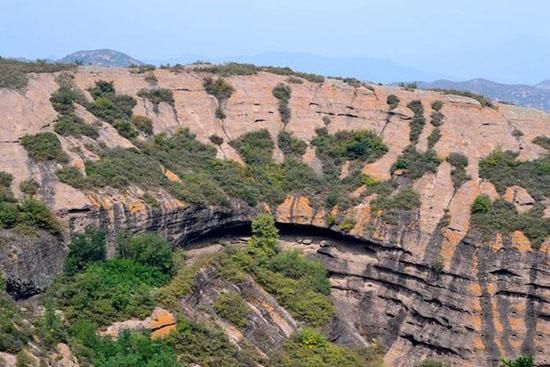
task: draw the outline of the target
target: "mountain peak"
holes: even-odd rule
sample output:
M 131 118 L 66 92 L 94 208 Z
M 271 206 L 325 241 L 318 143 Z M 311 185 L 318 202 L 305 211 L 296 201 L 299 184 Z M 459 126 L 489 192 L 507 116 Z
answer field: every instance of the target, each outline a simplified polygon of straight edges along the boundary
M 124 53 L 110 49 L 98 49 L 96 50 L 85 50 L 77 51 L 66 56 L 58 61 L 62 63 L 81 63 L 85 65 L 95 65 L 115 67 L 127 67 L 132 64 L 137 65 L 143 65 L 144 63 Z

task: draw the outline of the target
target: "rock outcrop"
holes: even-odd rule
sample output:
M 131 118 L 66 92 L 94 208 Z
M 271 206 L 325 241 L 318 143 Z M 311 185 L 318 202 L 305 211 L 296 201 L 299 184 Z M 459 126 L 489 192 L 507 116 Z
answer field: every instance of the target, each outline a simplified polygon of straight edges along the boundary
M 372 194 L 342 214 L 354 219 L 353 227 L 346 230 L 353 243 L 334 246 L 307 245 L 308 251 L 325 263 L 331 275 L 332 292 L 340 318 L 333 327 L 334 340 L 348 344 L 366 344 L 377 338 L 389 349 L 385 361 L 392 366 L 407 366 L 428 356 L 444 357 L 457 366 L 496 366 L 499 357 L 531 352 L 539 365 L 549 364 L 550 312 L 548 240 L 535 250 L 521 231 L 486 244 L 470 232 L 470 205 L 481 192 L 499 198 L 496 188 L 479 178 L 478 162 L 497 147 L 518 152 L 520 161 L 540 158 L 548 152 L 532 142 L 536 136 L 549 135 L 550 114 L 498 103 L 495 108 L 484 108 L 474 99 L 419 90 L 409 91 L 397 87 L 351 86 L 339 80 L 329 79 L 323 83 L 293 84 L 289 106 L 293 114 L 285 130 L 310 144 L 316 129 L 326 126 L 330 134 L 342 130 L 371 129 L 384 140 L 390 150 L 380 159 L 365 166 L 362 171 L 377 180 L 389 180 L 391 166 L 409 143 L 411 111 L 404 107 L 413 100 L 421 100 L 429 117 L 433 101 L 443 100 L 444 125 L 440 126 L 441 138 L 433 148 L 442 159 L 454 151 L 469 157 L 466 172 L 472 178 L 457 189 L 452 185 L 450 164 L 442 163 L 435 173 L 427 173 L 413 184 L 422 202 L 419 209 L 398 214 L 397 223 L 388 224 L 371 213 Z M 189 240 L 217 231 L 223 231 L 249 223 L 258 209 L 234 201 L 224 208 L 185 204 L 159 189 L 156 208 L 144 203 L 139 187 L 129 187 L 123 192 L 108 188 L 91 191 L 78 190 L 60 182 L 54 174 L 59 165 L 32 162 L 18 140 L 25 135 L 52 130 L 56 114 L 48 98 L 58 87 L 52 74 L 33 75 L 25 92 L 0 90 L 1 137 L 0 142 L 0 169 L 14 175 L 13 190 L 19 195 L 18 184 L 32 177 L 41 185 L 39 196 L 54 210 L 67 229 L 64 239 L 90 225 L 106 229 L 112 241 L 120 231 L 158 231 L 176 245 L 184 246 Z M 225 121 L 215 118 L 216 100 L 205 92 L 202 84 L 204 75 L 194 71 L 155 70 L 158 86 L 172 90 L 174 106 L 161 102 L 156 111 L 149 101 L 139 97 L 134 112 L 152 119 L 154 132 L 170 135 L 187 126 L 201 142 L 208 143 L 211 135 L 223 136 L 225 141 L 218 149 L 218 157 L 242 161 L 227 141 L 265 127 L 275 139 L 283 127 L 271 89 L 287 77 L 264 72 L 229 78 L 235 91 L 224 107 Z M 15 295 L 30 296 L 46 287 L 61 267 L 66 249 L 61 240 L 42 233 L 36 239 L 22 238 L 10 232 L 1 231 L 8 240 L 0 249 L 0 265 Z M 271 208 L 278 222 L 337 231 L 341 229 L 327 221 L 327 213 L 321 208 L 313 208 L 307 197 L 289 196 L 278 208 Z M 85 67 L 75 72 L 74 81 L 84 91 L 99 80 L 113 81 L 118 92 L 134 96 L 149 84 L 141 74 L 131 74 L 127 69 Z M 257 326 L 270 332 L 262 350 L 278 345 L 296 326 L 280 309 L 274 316 L 265 314 L 266 307 L 257 307 Z M 188 315 L 198 317 L 193 307 L 211 303 L 213 295 L 231 286 L 220 282 L 210 270 L 199 275 L 207 292 L 190 295 L 185 304 Z M 59 137 L 72 166 L 83 169 L 86 160 L 98 159 L 79 138 Z M 109 148 L 134 146 L 104 122 L 97 141 Z M 503 196 L 522 212 L 534 205 L 532 197 L 524 188 L 513 187 Z M 435 127 L 426 123 L 416 149 L 427 150 L 428 138 Z M 318 171 L 321 164 L 309 144 L 303 161 Z M 389 111 L 386 100 L 392 93 L 402 101 L 396 109 Z M 87 121 L 96 119 L 77 107 L 76 113 Z M 261 292 L 250 283 L 247 291 Z M 322 117 L 330 117 L 327 126 Z

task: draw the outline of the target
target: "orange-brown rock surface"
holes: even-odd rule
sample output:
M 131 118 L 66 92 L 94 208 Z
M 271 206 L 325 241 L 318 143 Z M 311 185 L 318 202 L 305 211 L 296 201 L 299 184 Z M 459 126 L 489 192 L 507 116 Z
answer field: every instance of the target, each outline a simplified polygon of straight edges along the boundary
M 353 87 L 339 80 L 328 79 L 323 83 L 292 84 L 291 119 L 285 130 L 309 143 L 317 128 L 324 127 L 323 117 L 330 117 L 329 132 L 357 129 L 371 129 L 382 137 L 390 149 L 382 158 L 365 166 L 363 171 L 377 180 L 389 180 L 391 165 L 409 143 L 409 122 L 413 114 L 405 106 L 412 100 L 420 99 L 425 107 L 428 122 L 417 146 L 419 150 L 427 150 L 427 139 L 433 128 L 429 123 L 432 101 L 442 100 L 445 123 L 440 127 L 442 136 L 434 148 L 441 159 L 456 151 L 469 158 L 467 173 L 473 178 L 456 190 L 452 185 L 449 163 L 440 164 L 437 173 L 428 173 L 414 183 L 414 188 L 420 195 L 420 209 L 394 226 L 371 216 L 370 197 L 346 213 L 355 223 L 349 234 L 363 241 L 359 247 L 321 248 L 319 254 L 330 270 L 334 298 L 341 315 L 366 344 L 376 337 L 388 348 L 386 359 L 390 366 L 410 366 L 409 362 L 432 356 L 443 356 L 457 366 L 496 365 L 500 356 L 531 352 L 540 364 L 549 363 L 550 313 L 550 268 L 548 258 L 548 241 L 538 250 L 534 250 L 521 232 L 490 245 L 468 236 L 471 203 L 481 192 L 495 198 L 499 196 L 492 184 L 478 179 L 478 162 L 497 147 L 518 152 L 520 160 L 533 160 L 547 153 L 532 141 L 535 137 L 550 134 L 550 114 L 500 103 L 489 109 L 470 98 L 419 90 L 411 91 L 389 86 Z M 22 91 L 0 89 L 0 169 L 14 175 L 13 190 L 19 195 L 18 184 L 32 177 L 41 185 L 40 196 L 66 224 L 67 236 L 89 225 L 103 226 L 113 236 L 121 229 L 159 231 L 177 245 L 215 229 L 248 223 L 254 211 L 247 207 L 217 208 L 190 206 L 161 191 L 155 195 L 161 206 L 154 210 L 139 199 L 142 190 L 131 186 L 123 193 L 108 188 L 93 192 L 80 191 L 58 181 L 55 175 L 57 163 L 35 164 L 18 141 L 24 135 L 53 130 L 53 122 L 57 115 L 48 98 L 58 87 L 52 74 L 33 74 L 27 88 Z M 282 127 L 272 88 L 287 77 L 264 72 L 249 76 L 229 77 L 235 91 L 223 109 L 228 118 L 222 121 L 214 117 L 218 102 L 203 89 L 203 74 L 191 71 L 154 70 L 159 86 L 173 91 L 174 107 L 161 102 L 156 113 L 150 102 L 136 95 L 139 90 L 148 86 L 143 75 L 116 68 L 83 67 L 75 73 L 75 84 L 84 91 L 99 80 L 113 81 L 117 92 L 132 95 L 139 101 L 133 113 L 152 118 L 154 132 L 170 134 L 185 126 L 206 144 L 213 133 L 224 138 L 217 157 L 242 161 L 228 142 L 248 132 L 266 128 L 275 140 Z M 328 228 L 325 211 L 312 208 L 307 198 L 289 196 L 274 212 L 279 222 Z M 72 166 L 83 169 L 85 160 L 98 159 L 82 140 L 59 136 Z M 109 124 L 101 121 L 98 141 L 107 147 L 133 147 L 132 143 L 119 135 Z M 504 199 L 514 203 L 520 212 L 533 204 L 532 197 L 522 187 L 508 188 Z M 318 172 L 321 165 L 310 144 L 303 159 Z M 401 100 L 399 107 L 389 113 L 386 99 L 392 93 Z M 90 124 L 97 119 L 78 105 L 75 112 Z M 429 268 L 439 258 L 443 264 L 442 272 L 436 275 Z M 447 213 L 450 225 L 439 229 L 438 224 Z M 172 171 L 164 174 L 171 180 L 179 180 Z M 517 129 L 524 133 L 519 137 L 512 132 Z M 280 159 L 282 153 L 277 150 L 274 158 Z

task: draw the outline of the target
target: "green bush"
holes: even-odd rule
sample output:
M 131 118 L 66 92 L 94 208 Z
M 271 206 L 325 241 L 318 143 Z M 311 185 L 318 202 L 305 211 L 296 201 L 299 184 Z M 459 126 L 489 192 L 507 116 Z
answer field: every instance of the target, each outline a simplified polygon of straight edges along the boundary
M 443 101 L 439 100 L 437 100 L 433 102 L 431 106 L 434 111 L 440 111 L 443 106 Z
M 79 137 L 83 135 L 87 136 L 91 138 L 96 139 L 100 135 L 94 127 L 87 124 L 84 120 L 77 116 L 71 113 L 67 114 L 59 115 L 56 121 L 55 120 L 54 131 L 58 134 L 64 136 L 72 136 Z
M 62 342 L 66 342 L 67 336 L 64 323 L 60 316 L 56 314 L 55 310 L 53 307 L 52 303 L 48 301 L 45 305 L 45 314 L 40 319 L 38 325 L 38 332 L 40 336 L 41 342 L 45 345 L 47 349 L 53 349 L 58 343 Z
M 118 134 L 123 137 L 130 140 L 136 138 L 139 134 L 138 130 L 135 127 L 130 121 L 126 120 L 118 120 L 113 123 L 113 127 L 117 130 Z
M 114 82 L 97 81 L 95 86 L 88 90 L 94 99 L 94 103 L 88 105 L 87 109 L 97 117 L 110 123 L 113 123 L 118 120 L 127 120 L 131 118 L 133 109 L 136 105 L 136 101 L 133 97 L 126 95 L 117 95 L 113 83 Z
M 280 367 L 332 367 L 336 366 L 357 367 L 363 367 L 367 365 L 366 359 L 360 354 L 332 343 L 328 341 L 326 337 L 316 330 L 305 328 L 285 343 L 282 350 L 275 353 L 273 360 L 274 365 Z
M 25 148 L 32 159 L 39 162 L 46 161 L 55 160 L 59 162 L 64 162 L 68 160 L 67 155 L 63 152 L 61 144 L 57 136 L 49 131 L 44 133 L 39 133 L 35 135 L 26 135 L 20 140 L 21 145 Z
M 273 88 L 272 93 L 274 97 L 278 100 L 278 109 L 282 122 L 286 125 L 290 120 L 291 113 L 290 109 L 288 105 L 291 97 L 291 88 L 287 85 L 283 83 L 279 83 L 276 87 Z
M 37 200 L 29 198 L 27 198 L 18 203 L 17 224 L 28 226 L 34 228 L 44 229 L 54 234 L 59 234 L 61 230 L 60 224 L 58 222 L 45 204 Z
M 471 227 L 476 230 L 482 235 L 482 239 L 486 241 L 491 240 L 496 233 L 500 233 L 506 235 L 518 230 L 524 233 L 534 248 L 538 248 L 550 234 L 550 221 L 543 217 L 543 207 L 537 207 L 527 212 L 520 214 L 516 211 L 514 205 L 503 200 L 498 200 L 491 204 L 489 198 L 482 196 L 478 196 L 475 200 L 472 206 Z
M 71 114 L 74 112 L 74 108 L 73 103 L 78 103 L 83 106 L 87 106 L 87 102 L 84 96 L 75 86 L 71 85 L 63 85 L 56 91 L 51 95 L 50 100 L 54 109 L 59 113 L 63 115 L 66 114 Z
M 231 142 L 230 145 L 236 149 L 247 164 L 252 165 L 261 165 L 271 162 L 274 146 L 272 138 L 267 129 L 264 129 L 248 133 Z
M 30 330 L 22 322 L 21 316 L 17 310 L 15 305 L 11 299 L 4 293 L 4 289 L 0 289 L 0 351 L 14 354 L 19 352 L 30 340 Z
M 210 136 L 209 139 L 214 145 L 218 145 L 219 146 L 223 144 L 224 140 L 223 138 L 217 135 L 214 134 Z
M 475 99 L 476 100 L 480 103 L 482 107 L 488 107 L 493 108 L 495 107 L 491 101 L 485 97 L 481 95 L 466 91 L 451 89 L 446 89 L 434 88 L 436 89 L 432 89 L 432 90 L 440 92 L 444 94 L 456 95 L 463 96 Z
M 414 112 L 414 115 L 410 123 L 410 134 L 409 138 L 412 144 L 418 143 L 419 138 L 421 134 L 425 124 L 424 111 L 421 101 L 417 100 L 413 100 L 406 106 Z
M 147 117 L 143 116 L 135 115 L 131 117 L 130 122 L 132 124 L 140 131 L 146 135 L 146 136 L 150 136 L 154 134 L 153 127 L 153 123 L 151 119 Z
M 246 303 L 243 299 L 241 295 L 237 293 L 232 292 L 230 293 L 223 293 L 218 297 L 213 305 L 213 307 L 216 312 L 221 318 L 230 322 L 236 326 L 242 328 L 246 326 L 247 316 L 249 312 L 249 308 Z
M 441 132 L 442 131 L 438 128 L 434 128 L 429 136 L 427 141 L 428 143 L 428 149 L 432 149 L 435 145 L 440 139 L 442 135 Z
M 141 265 L 146 265 L 155 268 L 161 272 L 170 275 L 174 272 L 174 266 L 171 247 L 166 240 L 155 233 L 129 234 L 121 235 L 118 240 L 118 253 L 121 258 L 130 259 Z
M 493 183 L 500 194 L 504 194 L 506 188 L 515 185 L 525 188 L 535 200 L 540 201 L 550 197 L 550 156 L 531 161 L 517 161 L 518 153 L 497 149 L 488 156 L 479 162 L 479 176 Z
M 219 78 L 215 80 L 211 78 L 206 78 L 203 83 L 203 86 L 208 94 L 213 95 L 218 101 L 219 105 L 228 100 L 231 96 L 235 90 L 231 85 L 231 84 L 224 79 L 223 78 Z
M 75 167 L 70 167 L 66 166 L 56 171 L 56 175 L 60 181 L 69 185 L 75 188 L 82 189 L 88 188 L 89 185 L 85 178 L 82 174 L 80 170 Z
M 537 136 L 532 142 L 544 148 L 545 149 L 550 150 L 550 137 L 548 136 Z
M 440 360 L 429 359 L 425 359 L 419 363 L 415 364 L 414 367 L 448 367 L 448 363 L 445 362 Z
M 437 111 L 433 111 L 431 115 L 431 124 L 436 127 L 443 125 L 443 122 L 444 116 L 441 112 Z
M 31 197 L 37 194 L 40 187 L 38 183 L 33 179 L 29 179 L 22 181 L 19 185 L 20 191 L 26 195 L 30 197 Z
M 83 271 L 86 267 L 95 262 L 104 260 L 106 256 L 106 241 L 105 232 L 98 230 L 94 230 L 91 228 L 86 228 L 85 232 L 77 235 L 72 239 L 69 245 L 69 251 L 65 260 L 64 269 L 65 274 L 72 276 L 79 272 Z
M 153 89 L 141 89 L 137 95 L 141 97 L 149 100 L 153 105 L 154 112 L 157 113 L 159 112 L 158 105 L 162 102 L 168 103 L 169 105 L 174 106 L 174 100 L 173 95 L 171 90 L 163 88 L 157 88 Z
M 418 179 L 428 172 L 436 173 L 440 162 L 435 151 L 431 149 L 427 150 L 425 153 L 421 153 L 413 146 L 408 146 L 391 167 L 391 172 L 392 174 L 399 169 L 406 171 L 401 175 L 414 180 Z
M 158 287 L 168 282 L 168 276 L 153 267 L 139 264 L 131 260 L 125 259 L 116 259 L 104 261 L 94 262 L 87 266 L 84 271 L 71 277 L 62 277 L 54 286 L 52 295 L 64 309 L 65 315 L 70 322 L 80 318 L 86 318 L 100 325 L 107 325 L 115 321 L 125 320 L 133 317 L 144 318 L 150 314 L 155 305 L 154 298 L 152 292 L 153 287 Z
M 396 96 L 392 94 L 387 97 L 386 101 L 388 105 L 390 110 L 397 108 L 400 102 L 400 99 Z
M 500 360 L 500 367 L 533 367 L 534 365 L 534 361 L 532 357 L 530 356 L 525 355 L 524 357 L 523 355 L 516 358 L 517 359 L 508 360 L 504 358 Z
M 135 74 L 142 74 L 146 72 L 151 72 L 155 70 L 156 69 L 155 65 L 148 64 L 144 64 L 138 65 L 133 64 L 128 66 L 130 73 Z
M 287 156 L 295 156 L 299 157 L 305 154 L 307 147 L 307 143 L 304 141 L 294 137 L 289 133 L 285 131 L 281 131 L 278 136 L 278 145 L 282 152 Z
M 447 158 L 447 160 L 452 166 L 451 172 L 451 176 L 454 188 L 457 189 L 465 182 L 472 178 L 466 173 L 465 169 L 468 165 L 468 158 L 464 155 L 460 153 L 456 153 L 452 152 Z
M 375 215 L 379 215 L 385 223 L 396 225 L 399 214 L 403 211 L 410 211 L 420 207 L 420 199 L 417 193 L 411 189 L 405 189 L 390 196 L 380 195 L 370 202 L 371 210 Z
M 0 88 L 19 89 L 26 87 L 28 83 L 27 73 L 52 73 L 67 70 L 71 70 L 75 68 L 75 65 L 69 64 L 48 63 L 48 62 L 41 60 L 30 62 L 21 61 L 13 59 L 5 58 L 0 57 Z
M 2 171 L 0 171 L 0 186 L 7 187 L 9 188 L 10 187 L 12 182 L 13 182 L 13 176 L 10 174 L 6 172 Z

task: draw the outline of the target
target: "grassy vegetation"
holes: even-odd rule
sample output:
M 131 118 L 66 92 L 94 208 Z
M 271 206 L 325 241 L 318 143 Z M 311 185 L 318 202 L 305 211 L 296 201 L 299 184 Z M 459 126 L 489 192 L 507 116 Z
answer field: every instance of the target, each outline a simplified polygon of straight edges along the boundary
M 304 155 L 306 151 L 307 147 L 307 143 L 304 141 L 297 138 L 293 136 L 289 133 L 285 131 L 281 131 L 278 136 L 278 146 L 285 155 L 285 156 L 296 157 L 300 157 Z
M 65 114 L 60 114 L 55 122 L 54 131 L 58 134 L 64 136 L 75 136 L 73 137 L 87 136 L 95 140 L 99 135 L 99 134 L 96 128 L 87 124 L 84 120 L 77 116 L 71 113 Z
M 433 111 L 431 115 L 431 123 L 434 127 L 438 127 L 444 124 L 443 123 L 444 116 L 441 112 L 437 111 Z
M 4 283 L 0 272 L 0 351 L 15 354 L 21 351 L 24 346 L 31 340 L 31 331 L 28 325 L 25 325 L 22 321 L 21 316 L 14 303 L 5 292 L 5 283 Z
M 106 255 L 105 232 L 86 228 L 85 232 L 77 235 L 73 238 L 69 246 L 69 251 L 65 260 L 64 269 L 65 275 L 72 276 L 79 272 L 83 271 L 87 266 L 94 262 L 100 261 L 105 259 Z
M 412 144 L 417 144 L 425 124 L 424 111 L 421 101 L 417 100 L 411 101 L 411 102 L 406 106 L 414 112 L 414 115 L 410 123 L 410 133 L 409 138 Z
M 153 105 L 153 109 L 155 113 L 159 112 L 158 106 L 162 102 L 168 103 L 169 105 L 174 106 L 174 101 L 173 94 L 171 90 L 163 88 L 156 88 L 154 89 L 141 89 L 137 95 L 150 101 Z
M 138 115 L 133 115 L 129 121 L 137 130 L 141 131 L 144 135 L 149 136 L 153 135 L 154 131 L 153 130 L 153 123 L 151 119 L 147 117 Z
M 444 102 L 440 100 L 437 100 L 433 102 L 431 106 L 434 111 L 440 111 L 444 104 Z
M 39 60 L 32 62 L 19 61 L 14 59 L 4 58 L 0 57 L 0 88 L 17 89 L 21 89 L 26 87 L 28 83 L 28 73 L 50 73 L 74 69 L 76 65 L 67 64 L 47 63 L 49 62 Z
M 38 162 L 52 161 L 53 160 L 63 163 L 67 161 L 68 157 L 63 151 L 59 138 L 54 133 L 48 132 L 43 133 L 39 133 L 35 135 L 26 135 L 20 140 L 20 144 L 25 148 L 32 159 Z
M 415 180 L 421 177 L 428 172 L 436 173 L 439 165 L 441 163 L 434 150 L 430 149 L 423 153 L 417 151 L 414 146 L 408 146 L 398 158 L 396 162 L 392 165 L 391 170 L 392 175 L 397 170 L 403 170 L 402 176 Z
M 155 66 L 150 64 L 138 65 L 133 64 L 128 66 L 130 73 L 135 74 L 142 74 L 147 72 L 151 72 L 155 70 L 156 68 Z
M 219 316 L 225 320 L 240 328 L 246 327 L 247 317 L 249 310 L 247 304 L 239 293 L 232 292 L 230 293 L 224 293 L 219 296 L 216 301 L 213 305 L 214 309 Z
M 274 97 L 278 100 L 278 109 L 282 123 L 286 126 L 290 120 L 291 114 L 290 109 L 288 105 L 291 97 L 291 88 L 287 85 L 283 83 L 279 83 L 278 85 L 273 88 L 272 93 Z
M 485 97 L 481 95 L 466 91 L 457 90 L 453 89 L 443 89 L 435 88 L 437 89 L 432 89 L 432 90 L 440 92 L 444 94 L 456 95 L 461 96 L 472 98 L 476 100 L 480 103 L 482 107 L 488 107 L 493 108 L 495 107 L 493 103 L 488 99 Z
M 456 191 L 461 185 L 472 178 L 467 174 L 465 169 L 468 165 L 468 159 L 464 154 L 452 152 L 447 158 L 447 160 L 452 167 L 451 172 L 451 176 L 454 188 Z
M 508 360 L 510 359 L 502 358 L 500 362 L 500 367 L 533 367 L 534 365 L 534 361 L 532 356 L 524 355 L 523 355 L 514 359 Z
M 230 143 L 239 153 L 243 159 L 247 164 L 252 166 L 259 165 L 264 165 L 271 162 L 272 154 L 274 147 L 274 143 L 269 133 L 266 129 L 262 129 L 249 133 L 243 135 Z

